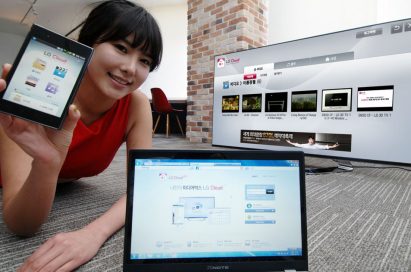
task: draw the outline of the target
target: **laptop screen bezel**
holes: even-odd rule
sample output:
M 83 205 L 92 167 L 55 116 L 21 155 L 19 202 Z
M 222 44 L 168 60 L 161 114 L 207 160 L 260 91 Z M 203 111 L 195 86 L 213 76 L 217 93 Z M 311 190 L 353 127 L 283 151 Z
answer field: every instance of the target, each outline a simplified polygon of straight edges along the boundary
M 193 272 L 202 271 L 236 271 L 240 272 L 259 271 L 283 271 L 288 269 L 292 269 L 298 271 L 308 271 L 307 227 L 304 164 L 304 153 L 299 151 L 285 151 L 249 150 L 164 150 L 146 149 L 144 150 L 129 150 L 128 157 L 127 192 L 126 217 L 124 239 L 124 248 L 123 271 L 150 271 L 157 272 L 178 271 L 182 272 L 187 271 Z M 301 235 L 302 239 L 302 256 L 245 257 L 225 257 L 165 259 L 153 259 L 135 260 L 130 258 L 131 254 L 131 241 L 134 183 L 135 159 L 148 159 L 150 158 L 203 159 L 214 159 L 257 160 L 297 160 L 300 164 L 299 174 L 300 182 Z

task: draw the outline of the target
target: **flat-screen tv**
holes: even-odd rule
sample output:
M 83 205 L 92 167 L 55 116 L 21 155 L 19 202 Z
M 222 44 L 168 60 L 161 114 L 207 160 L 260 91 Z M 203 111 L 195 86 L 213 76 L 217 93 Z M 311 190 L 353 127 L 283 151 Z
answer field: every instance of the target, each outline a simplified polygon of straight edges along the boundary
M 405 19 L 296 40 L 257 48 L 215 56 L 214 81 L 213 126 L 212 144 L 218 146 L 276 150 L 302 150 L 307 154 L 345 160 L 356 160 L 411 165 L 411 152 L 409 148 L 411 133 L 411 19 Z

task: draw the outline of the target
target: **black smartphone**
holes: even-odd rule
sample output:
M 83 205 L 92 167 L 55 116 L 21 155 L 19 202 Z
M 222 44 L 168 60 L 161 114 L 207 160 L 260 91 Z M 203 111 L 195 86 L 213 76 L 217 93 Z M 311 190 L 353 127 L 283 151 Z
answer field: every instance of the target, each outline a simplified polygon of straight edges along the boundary
M 0 111 L 18 117 L 38 123 L 51 128 L 60 129 L 67 114 L 69 105 L 71 104 L 92 55 L 93 51 L 91 47 L 84 45 L 40 26 L 34 24 L 29 31 L 6 79 L 7 85 L 6 90 L 0 93 Z

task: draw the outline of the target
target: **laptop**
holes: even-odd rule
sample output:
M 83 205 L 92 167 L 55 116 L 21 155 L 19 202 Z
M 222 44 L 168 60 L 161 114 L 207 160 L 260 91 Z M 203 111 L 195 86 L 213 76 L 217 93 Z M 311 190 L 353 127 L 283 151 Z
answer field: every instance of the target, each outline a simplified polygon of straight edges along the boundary
M 243 272 L 274 271 L 308 271 L 307 234 L 304 163 L 304 154 L 298 151 L 288 151 L 284 152 L 253 150 L 130 150 L 128 160 L 127 203 L 124 242 L 124 254 L 123 271 L 155 272 L 237 271 Z

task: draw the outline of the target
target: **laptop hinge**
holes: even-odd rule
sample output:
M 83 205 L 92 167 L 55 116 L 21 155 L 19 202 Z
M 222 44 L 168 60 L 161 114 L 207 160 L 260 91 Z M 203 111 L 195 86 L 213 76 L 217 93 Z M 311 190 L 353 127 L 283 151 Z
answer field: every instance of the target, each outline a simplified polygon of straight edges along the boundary
M 284 270 L 284 272 L 296 272 L 296 270 L 294 269 L 288 269 Z

